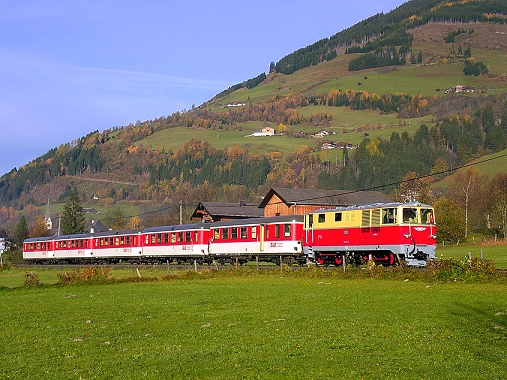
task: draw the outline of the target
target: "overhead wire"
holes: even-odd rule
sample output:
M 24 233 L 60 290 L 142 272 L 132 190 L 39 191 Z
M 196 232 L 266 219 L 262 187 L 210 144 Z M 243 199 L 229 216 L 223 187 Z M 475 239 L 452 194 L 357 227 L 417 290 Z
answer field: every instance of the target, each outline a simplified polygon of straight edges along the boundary
M 342 191 L 342 192 L 334 194 L 329 194 L 321 196 L 302 198 L 292 202 L 293 203 L 300 203 L 302 202 L 323 199 L 331 197 L 337 197 L 357 193 L 364 191 L 371 191 L 393 186 L 398 186 L 407 182 L 411 182 L 453 172 L 468 167 L 495 160 L 500 158 L 507 157 L 507 153 L 505 153 L 500 155 L 469 163 L 464 164 L 454 168 L 415 177 L 380 185 L 373 186 L 357 190 Z M 138 217 L 156 213 L 181 206 L 177 203 L 176 205 L 172 205 L 159 209 L 143 213 L 125 217 L 128 218 Z M 285 203 L 282 201 L 272 203 L 273 205 Z M 183 205 L 183 207 L 187 207 L 190 205 Z

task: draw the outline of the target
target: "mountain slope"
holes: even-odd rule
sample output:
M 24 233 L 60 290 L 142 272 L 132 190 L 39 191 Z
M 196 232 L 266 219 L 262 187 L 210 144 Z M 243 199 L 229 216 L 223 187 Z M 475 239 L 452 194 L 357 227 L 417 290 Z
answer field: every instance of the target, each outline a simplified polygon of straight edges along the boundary
M 393 135 L 405 136 L 400 141 L 414 135 L 423 123 L 429 129 L 436 126 L 435 133 L 463 128 L 480 129 L 482 138 L 464 142 L 454 135 L 424 137 L 435 146 L 430 155 L 433 159 L 445 156 L 452 165 L 501 147 L 485 145 L 484 138 L 497 132 L 483 120 L 490 109 L 494 119 L 507 121 L 505 97 L 507 86 L 505 61 L 506 5 L 504 1 L 417 1 L 407 2 L 386 15 L 376 15 L 327 39 L 288 55 L 275 64 L 271 73 L 224 92 L 196 109 L 102 133 L 96 132 L 50 151 L 27 165 L 0 178 L 0 203 L 5 206 L 63 200 L 69 186 L 77 186 L 76 177 L 106 180 L 111 182 L 90 181 L 82 193 L 89 199 L 96 194 L 112 203 L 123 199 L 160 201 L 193 196 L 213 200 L 220 197 L 231 200 L 253 197 L 272 185 L 306 187 L 329 186 L 330 179 L 318 181 L 322 173 L 329 173 L 340 179 L 343 186 L 353 187 L 341 176 L 359 175 L 360 163 L 355 164 L 355 175 L 339 164 L 346 159 L 339 150 L 313 152 L 321 149 L 322 141 L 307 136 L 324 129 L 331 133 L 325 140 L 330 143 L 346 142 L 359 147 L 357 152 L 380 147 L 384 156 L 392 147 L 374 141 L 389 142 Z M 395 44 L 396 55 L 407 62 L 403 65 L 374 67 L 349 72 L 351 61 L 376 51 L 381 55 L 393 51 L 391 44 Z M 423 167 L 411 166 L 383 169 L 381 160 L 373 163 L 382 174 L 376 179 L 389 183 L 412 170 L 429 171 L 434 163 L 428 160 Z M 489 69 L 485 75 L 464 75 L 465 58 L 462 51 L 471 48 L 470 62 L 484 62 Z M 244 137 L 265 126 L 284 131 L 284 136 L 262 138 Z M 457 85 L 472 86 L 479 91 L 469 94 L 446 94 L 445 90 Z M 242 180 L 255 170 L 264 173 L 265 182 Z M 356 177 L 353 186 L 362 187 L 376 184 Z M 445 119 L 459 113 L 461 118 L 456 122 Z M 411 63 L 420 51 L 421 62 Z M 188 153 L 200 156 L 194 163 Z M 245 105 L 227 108 L 233 102 Z M 207 143 L 191 141 L 195 136 Z M 363 143 L 365 137 L 375 144 Z M 411 149 L 423 149 L 416 143 Z M 180 168 L 171 172 L 165 167 Z

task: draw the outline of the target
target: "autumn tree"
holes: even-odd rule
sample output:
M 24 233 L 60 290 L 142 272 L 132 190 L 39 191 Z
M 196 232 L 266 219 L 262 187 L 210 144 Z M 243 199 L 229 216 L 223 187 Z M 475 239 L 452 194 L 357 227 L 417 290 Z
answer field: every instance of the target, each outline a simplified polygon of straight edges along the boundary
M 420 177 L 417 173 L 413 172 L 408 172 L 405 176 L 399 187 L 399 189 L 395 190 L 395 200 L 402 202 L 408 202 L 416 200 L 424 203 L 431 204 L 434 199 L 432 192 L 431 185 L 431 181 L 428 176 Z
M 140 228 L 141 224 L 140 219 L 138 216 L 133 216 L 135 217 L 131 217 L 126 227 L 128 229 L 136 229 Z
M 49 231 L 47 227 L 46 222 L 43 216 L 39 216 L 31 226 L 29 230 L 29 233 L 30 237 L 40 237 L 49 236 L 51 232 Z
M 489 187 L 489 193 L 491 196 L 493 209 L 501 224 L 501 230 L 504 238 L 507 237 L 507 173 L 498 173 L 491 181 Z
M 122 209 L 118 208 L 113 208 L 107 210 L 105 220 L 108 226 L 113 230 L 121 230 L 126 228 L 128 221 L 127 217 Z
M 84 211 L 81 200 L 77 191 L 75 188 L 70 195 L 66 203 L 65 203 L 61 219 L 61 225 L 63 234 L 74 234 L 83 233 L 85 230 L 85 222 Z
M 446 243 L 444 242 L 456 243 L 464 240 L 466 228 L 465 227 L 465 220 L 461 209 L 457 203 L 451 198 L 442 197 L 434 203 L 437 225 L 437 236 L 439 243 Z
M 465 239 L 468 235 L 468 231 L 470 226 L 470 215 L 478 215 L 483 204 L 483 186 L 485 182 L 485 176 L 476 169 L 469 167 L 468 168 L 461 170 L 456 173 L 454 181 L 450 185 L 450 189 L 451 195 L 462 209 L 464 214 L 465 224 Z

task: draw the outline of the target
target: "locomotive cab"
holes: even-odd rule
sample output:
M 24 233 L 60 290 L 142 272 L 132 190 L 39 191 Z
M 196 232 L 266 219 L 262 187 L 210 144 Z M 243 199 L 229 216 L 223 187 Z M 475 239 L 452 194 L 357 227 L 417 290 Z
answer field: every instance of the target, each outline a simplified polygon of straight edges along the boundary
M 318 210 L 305 216 L 304 231 L 304 245 L 305 253 L 310 259 L 319 264 L 331 264 L 340 265 L 345 257 L 352 257 L 357 261 L 373 260 L 384 265 L 392 265 L 399 261 L 404 261 L 409 265 L 422 266 L 435 257 L 436 241 L 434 214 L 432 206 L 412 202 L 410 203 L 391 203 L 344 207 L 334 209 Z

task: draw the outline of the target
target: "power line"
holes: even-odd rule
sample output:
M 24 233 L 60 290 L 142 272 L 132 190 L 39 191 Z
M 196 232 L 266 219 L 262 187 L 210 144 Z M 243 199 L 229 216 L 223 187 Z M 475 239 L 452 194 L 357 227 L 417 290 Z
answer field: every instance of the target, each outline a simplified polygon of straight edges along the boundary
M 419 176 L 414 178 L 393 182 L 381 185 L 373 186 L 361 189 L 362 190 L 351 190 L 333 194 L 328 194 L 324 196 L 313 197 L 298 199 L 294 203 L 323 199 L 331 197 L 337 197 L 345 195 L 354 194 L 363 191 L 371 191 L 393 186 L 398 186 L 403 183 L 415 181 L 422 179 L 449 173 L 468 167 L 495 160 L 500 158 L 507 157 L 507 152 L 498 156 L 484 159 L 476 162 L 464 164 L 454 168 Z M 138 217 L 153 214 L 173 208 L 179 207 L 179 204 L 175 204 L 167 207 L 143 213 L 130 216 L 126 216 L 126 218 Z M 273 205 L 285 203 L 282 201 L 272 203 Z M 190 205 L 184 205 L 184 207 L 188 207 Z

